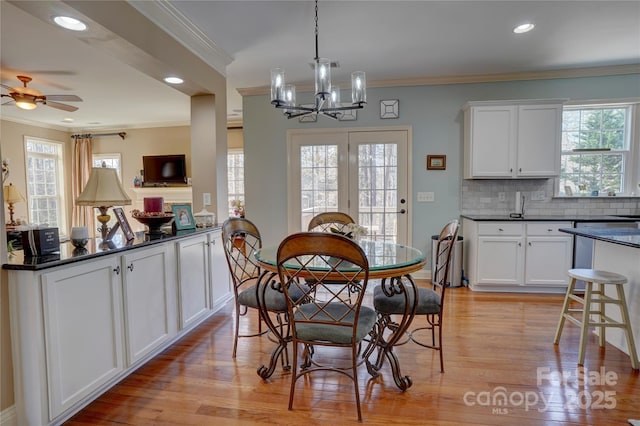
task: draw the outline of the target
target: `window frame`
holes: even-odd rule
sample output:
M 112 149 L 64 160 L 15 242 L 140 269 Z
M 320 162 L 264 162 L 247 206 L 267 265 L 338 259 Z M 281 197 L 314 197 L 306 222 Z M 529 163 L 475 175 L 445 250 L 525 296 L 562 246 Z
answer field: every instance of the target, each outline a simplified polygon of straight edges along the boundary
M 65 168 L 65 143 L 53 140 L 25 135 L 23 139 L 25 170 L 26 195 L 27 199 L 27 214 L 29 218 L 29 223 L 34 224 L 35 222 L 32 217 L 32 204 L 34 195 L 31 192 L 29 186 L 29 159 L 33 157 L 48 158 L 55 158 L 55 165 L 56 169 L 55 173 L 56 179 L 57 202 L 59 207 L 58 216 L 58 223 L 54 224 L 58 227 L 60 238 L 68 236 L 67 205 L 67 191 L 64 172 Z M 28 150 L 28 143 L 40 143 L 56 146 L 56 154 L 52 155 L 46 154 L 34 153 Z M 48 225 L 54 226 L 52 223 Z
M 625 168 L 622 174 L 622 178 L 623 192 L 617 192 L 615 196 L 624 197 L 640 197 L 640 99 L 583 101 L 566 102 L 562 110 L 573 109 L 628 108 L 627 121 L 625 129 L 628 135 L 627 139 L 628 145 L 628 150 L 598 150 L 590 151 L 591 154 L 609 154 L 618 153 L 623 155 Z M 560 175 L 555 179 L 554 192 L 554 196 L 560 198 L 570 198 L 559 185 L 563 177 Z M 564 155 L 570 153 L 560 148 L 558 159 L 561 171 Z M 596 198 L 608 197 L 607 193 L 600 191 L 597 197 L 586 194 L 585 196 Z M 574 197 L 579 194 L 573 194 Z
M 231 157 L 235 155 L 242 155 L 243 159 L 242 174 L 243 189 L 244 187 L 245 176 L 244 171 L 245 166 L 244 157 L 244 150 L 241 148 L 229 148 L 227 151 L 227 176 L 228 204 L 227 209 L 228 207 L 229 216 L 234 216 L 234 209 L 231 205 L 232 200 L 236 199 L 240 199 L 244 204 L 245 200 L 245 193 L 232 192 L 231 183 L 240 181 L 240 179 L 232 179 L 231 173 L 234 168 L 230 166 L 229 162 Z

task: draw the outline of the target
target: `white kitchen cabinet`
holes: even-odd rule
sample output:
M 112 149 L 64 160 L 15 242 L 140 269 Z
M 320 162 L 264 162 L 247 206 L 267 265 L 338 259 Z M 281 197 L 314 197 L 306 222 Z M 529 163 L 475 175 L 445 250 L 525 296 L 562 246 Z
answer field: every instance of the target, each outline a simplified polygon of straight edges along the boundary
M 121 305 L 121 269 L 118 257 L 111 257 L 60 268 L 54 271 L 42 274 L 42 306 L 43 310 L 46 363 L 46 380 L 49 412 L 47 420 L 51 420 L 114 378 L 124 370 L 123 327 Z M 33 424 L 40 424 L 43 420 L 38 420 Z
M 201 234 L 194 237 L 184 239 L 177 243 L 178 274 L 179 310 L 180 330 L 189 327 L 208 314 L 211 308 L 209 292 L 210 273 L 209 266 L 208 238 L 206 234 Z
M 465 267 L 471 289 L 481 291 L 563 292 L 568 283 L 567 272 L 571 267 L 572 261 L 573 240 L 571 236 L 561 233 L 557 229 L 573 227 L 571 222 L 524 222 L 516 221 L 504 222 L 490 221 L 482 222 L 464 219 L 463 224 Z
M 476 275 L 478 284 L 509 285 L 518 285 L 522 283 L 524 270 L 523 223 L 480 222 L 477 227 L 477 270 Z
M 225 255 L 221 232 L 220 230 L 208 233 L 208 241 L 210 265 L 210 283 L 211 305 L 212 309 L 216 310 L 223 306 L 232 297 L 231 288 L 231 283 L 228 266 Z
M 569 282 L 567 271 L 572 268 L 573 236 L 558 232 L 558 228 L 571 228 L 572 224 L 568 222 L 561 223 L 545 223 L 527 224 L 525 271 L 525 285 L 550 285 L 567 286 Z
M 64 246 L 59 260 L 31 265 L 26 263 L 8 264 L 10 319 L 14 365 L 15 423 L 21 425 L 41 425 L 60 424 L 153 356 L 169 346 L 212 314 L 210 296 L 210 266 L 219 263 L 218 248 L 214 248 L 210 259 L 209 244 L 211 238 L 220 239 L 220 230 L 213 229 L 163 241 L 139 241 L 95 255 L 78 257 Z M 218 299 L 221 308 L 224 299 L 221 294 Z M 224 291 L 224 285 L 220 284 L 219 290 Z M 228 269 L 225 263 L 222 272 Z
M 124 311 L 126 318 L 125 336 L 127 345 L 127 365 L 132 365 L 163 344 L 177 333 L 177 325 L 175 319 L 176 287 L 175 268 L 172 268 L 170 245 L 164 244 L 129 252 L 122 256 L 123 293 Z
M 464 179 L 499 178 L 521 178 L 550 177 L 559 175 L 561 138 L 562 100 L 545 100 L 543 101 L 516 101 L 506 102 L 500 101 L 470 102 L 465 106 L 464 139 Z

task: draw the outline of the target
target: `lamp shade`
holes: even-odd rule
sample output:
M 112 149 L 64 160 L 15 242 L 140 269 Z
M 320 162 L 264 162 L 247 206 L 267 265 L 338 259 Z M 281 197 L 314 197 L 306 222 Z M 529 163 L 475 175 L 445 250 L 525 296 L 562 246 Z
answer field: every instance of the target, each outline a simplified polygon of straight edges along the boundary
M 10 184 L 3 187 L 3 195 L 5 203 L 16 203 L 24 201 L 24 198 L 17 188 L 10 183 Z
M 127 205 L 131 204 L 131 200 L 126 193 L 119 180 L 115 169 L 102 167 L 104 168 L 92 168 L 89 179 L 84 189 L 80 195 L 76 200 L 76 204 L 82 206 L 114 206 Z

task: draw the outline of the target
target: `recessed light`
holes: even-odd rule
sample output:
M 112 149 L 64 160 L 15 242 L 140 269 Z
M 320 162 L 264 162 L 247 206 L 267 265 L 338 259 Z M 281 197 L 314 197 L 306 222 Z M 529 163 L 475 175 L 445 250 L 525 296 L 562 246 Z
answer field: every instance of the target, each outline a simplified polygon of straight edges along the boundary
M 63 16 L 57 16 L 52 19 L 56 24 L 66 29 L 76 31 L 84 31 L 87 29 L 87 25 L 81 21 L 75 18 Z
M 181 84 L 185 81 L 184 80 L 178 77 L 168 77 L 164 78 L 164 81 L 170 84 Z
M 73 118 L 66 117 L 68 118 L 65 118 L 61 121 L 66 123 L 70 123 L 74 122 L 74 119 Z
M 515 27 L 513 30 L 514 33 L 519 34 L 525 33 L 530 31 L 534 29 L 535 25 L 531 23 L 525 23 Z

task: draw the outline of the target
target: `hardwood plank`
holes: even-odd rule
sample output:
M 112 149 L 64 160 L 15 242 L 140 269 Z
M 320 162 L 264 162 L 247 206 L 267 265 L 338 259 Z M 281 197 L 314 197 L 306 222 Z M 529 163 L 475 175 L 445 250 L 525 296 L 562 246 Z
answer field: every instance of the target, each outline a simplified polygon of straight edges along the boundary
M 396 349 L 403 373 L 411 376 L 414 386 L 402 393 L 395 385 L 387 364 L 379 377 L 373 380 L 362 365 L 358 374 L 364 422 L 373 425 L 536 425 L 625 424 L 628 418 L 640 418 L 640 374 L 630 368 L 629 357 L 610 345 L 599 349 L 596 336 L 590 334 L 585 363 L 587 381 L 578 380 L 585 370 L 576 365 L 580 330 L 570 324 L 566 325 L 559 346 L 553 345 L 553 338 L 563 299 L 562 295 L 474 293 L 466 288 L 455 288 L 447 292 L 444 325 L 445 374 L 440 374 L 438 353 L 409 343 Z M 229 305 L 171 347 L 132 374 L 66 422 L 68 426 L 93 425 L 196 425 L 279 424 L 288 425 L 336 423 L 357 424 L 352 382 L 340 375 L 318 373 L 298 382 L 292 411 L 287 410 L 291 374 L 278 368 L 269 381 L 261 381 L 255 370 L 268 360 L 274 344 L 266 337 L 240 339 L 237 359 L 231 359 L 232 342 L 233 306 Z M 590 375 L 600 376 L 601 370 L 616 377 L 607 383 L 589 381 Z M 256 328 L 256 316 L 241 319 L 243 330 Z M 505 405 L 498 405 L 500 392 L 507 397 Z M 327 356 L 341 356 L 335 352 Z

